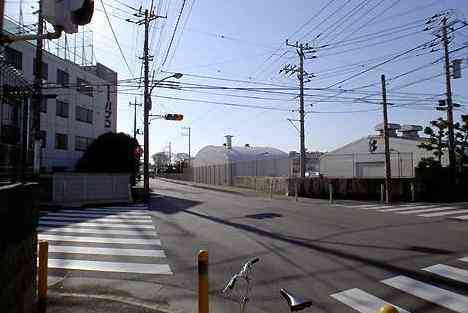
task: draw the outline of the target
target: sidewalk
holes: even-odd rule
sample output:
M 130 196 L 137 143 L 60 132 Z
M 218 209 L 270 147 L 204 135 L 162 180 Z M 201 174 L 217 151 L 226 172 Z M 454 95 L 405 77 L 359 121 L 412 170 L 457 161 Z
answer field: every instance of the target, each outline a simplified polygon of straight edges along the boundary
M 258 191 L 251 189 L 237 187 L 227 186 L 212 185 L 188 181 L 184 181 L 166 178 L 160 177 L 155 178 L 157 179 L 172 183 L 189 186 L 191 187 L 209 190 L 228 193 L 250 197 L 258 197 L 262 196 L 265 197 L 269 197 L 269 193 L 261 192 L 263 191 Z M 272 198 L 279 199 L 290 199 L 291 197 L 284 195 L 274 193 Z M 157 193 L 157 190 L 153 191 Z

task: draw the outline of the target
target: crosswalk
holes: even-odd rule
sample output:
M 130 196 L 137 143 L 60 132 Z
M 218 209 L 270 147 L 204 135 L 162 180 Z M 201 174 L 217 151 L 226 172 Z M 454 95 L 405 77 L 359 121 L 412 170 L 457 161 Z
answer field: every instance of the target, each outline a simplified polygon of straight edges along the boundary
M 430 303 L 432 308 L 438 307 L 447 309 L 455 312 L 464 313 L 468 313 L 468 296 L 454 292 L 427 282 L 423 282 L 403 275 L 392 277 L 379 281 L 382 285 L 378 288 L 382 289 L 385 285 L 408 295 Z M 399 312 L 405 312 L 409 313 L 411 308 L 402 308 L 393 303 L 384 300 L 367 291 L 356 288 L 353 288 L 329 295 L 334 299 L 343 305 L 349 307 L 358 312 L 366 313 L 377 312 L 385 304 L 389 304 L 395 306 Z M 468 257 L 457 259 L 457 266 L 451 266 L 443 264 L 438 264 L 420 269 L 434 275 L 463 284 L 468 284 L 468 270 L 461 268 L 468 265 Z M 391 291 L 392 299 L 395 299 L 395 293 Z M 430 312 L 427 305 L 425 305 L 426 311 Z
M 426 218 L 433 217 L 445 217 L 456 220 L 463 221 L 468 221 L 468 203 L 444 204 L 419 203 L 403 204 L 396 204 L 388 205 L 376 203 L 372 204 L 335 204 L 335 207 L 363 210 L 364 211 L 368 211 L 386 213 L 392 213 L 404 215 L 413 215 Z
M 67 209 L 51 212 L 43 212 L 39 218 L 38 235 L 38 240 L 47 240 L 49 244 L 49 252 L 48 265 L 49 269 L 62 270 L 68 271 L 72 270 L 92 272 L 164 275 L 172 275 L 172 271 L 165 254 L 161 247 L 161 242 L 149 212 L 146 207 L 114 207 L 79 209 Z

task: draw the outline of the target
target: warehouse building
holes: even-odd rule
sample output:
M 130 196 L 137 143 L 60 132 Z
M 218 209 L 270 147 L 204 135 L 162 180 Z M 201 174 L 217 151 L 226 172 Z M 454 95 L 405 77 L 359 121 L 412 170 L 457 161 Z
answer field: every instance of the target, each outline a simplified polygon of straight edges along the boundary
M 194 181 L 197 182 L 218 185 L 232 185 L 235 177 L 242 176 L 289 176 L 290 166 L 290 160 L 287 153 L 275 148 L 269 147 L 254 147 L 247 144 L 243 146 L 232 146 L 232 136 L 226 135 L 226 143 L 222 146 L 215 146 L 211 145 L 203 148 L 197 153 L 193 162 L 193 169 Z
M 381 178 L 385 177 L 385 152 L 383 132 L 383 124 L 379 124 L 374 129 L 380 133 L 377 135 L 372 135 L 361 138 L 344 146 L 327 153 L 320 158 L 320 173 L 326 177 L 349 178 Z M 389 124 L 389 143 L 391 159 L 391 169 L 393 177 L 414 177 L 415 173 L 415 168 L 422 158 L 433 157 L 432 153 L 417 146 L 426 139 L 418 135 L 423 127 L 416 125 Z M 443 165 L 447 164 L 447 159 L 445 155 L 442 160 Z

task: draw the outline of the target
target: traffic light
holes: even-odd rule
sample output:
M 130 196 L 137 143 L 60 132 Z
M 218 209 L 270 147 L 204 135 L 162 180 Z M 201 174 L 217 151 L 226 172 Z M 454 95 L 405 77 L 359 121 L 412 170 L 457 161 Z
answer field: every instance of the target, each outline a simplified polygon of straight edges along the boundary
M 377 141 L 378 140 L 370 138 L 372 139 L 369 139 L 369 152 L 372 153 L 376 151 L 377 149 Z
M 181 114 L 165 114 L 164 117 L 164 119 L 169 120 L 182 121 L 183 119 L 183 115 Z
M 44 18 L 53 25 L 63 28 L 64 31 L 69 34 L 78 32 L 78 25 L 86 25 L 90 23 L 94 12 L 94 0 L 43 0 L 43 10 Z

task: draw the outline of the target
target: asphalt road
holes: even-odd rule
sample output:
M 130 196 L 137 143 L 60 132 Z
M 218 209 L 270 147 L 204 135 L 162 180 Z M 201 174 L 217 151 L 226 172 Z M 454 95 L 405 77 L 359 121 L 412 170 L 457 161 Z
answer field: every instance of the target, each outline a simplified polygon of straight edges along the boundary
M 287 307 L 278 290 L 285 288 L 313 301 L 313 307 L 303 312 L 365 312 L 376 303 L 376 297 L 412 312 L 468 312 L 468 262 L 458 260 L 468 256 L 468 220 L 455 220 L 451 214 L 440 214 L 441 205 L 419 204 L 418 214 L 404 214 L 405 206 L 380 207 L 377 203 L 367 209 L 354 202 L 341 202 L 331 205 L 325 200 L 302 199 L 295 203 L 291 198 L 270 199 L 247 192 L 208 190 L 154 179 L 151 183 L 155 193 L 149 207 L 173 274 L 154 278 L 161 287 L 153 300 L 168 303 L 172 309 L 181 312 L 196 312 L 197 275 L 196 256 L 200 249 L 209 250 L 210 302 L 211 312 L 239 312 L 235 302 L 221 295 L 220 291 L 232 274 L 238 271 L 242 263 L 255 256 L 260 257 L 253 274 L 253 289 L 247 312 L 287 312 Z M 467 215 L 468 205 L 460 204 L 456 207 L 447 206 L 446 210 L 459 211 L 457 216 Z M 388 210 L 379 213 L 376 209 Z

